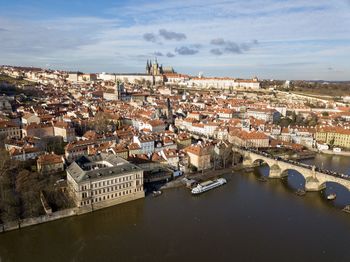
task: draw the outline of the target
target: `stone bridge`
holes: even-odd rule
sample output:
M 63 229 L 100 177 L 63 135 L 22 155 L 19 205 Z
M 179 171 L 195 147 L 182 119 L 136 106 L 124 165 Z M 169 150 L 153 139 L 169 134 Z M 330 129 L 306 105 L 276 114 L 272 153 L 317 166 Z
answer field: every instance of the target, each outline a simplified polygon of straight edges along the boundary
M 253 165 L 254 163 L 261 162 L 266 163 L 270 168 L 269 178 L 280 178 L 288 176 L 288 170 L 295 170 L 303 176 L 305 180 L 305 191 L 318 191 L 323 189 L 326 187 L 326 183 L 329 182 L 337 183 L 341 185 L 350 190 L 350 180 L 343 178 L 334 176 L 320 172 L 315 171 L 315 167 L 309 168 L 305 165 L 296 163 L 296 164 L 291 163 L 280 160 L 278 160 L 259 154 L 250 151 L 234 148 L 233 151 L 240 153 L 243 157 L 243 165 Z

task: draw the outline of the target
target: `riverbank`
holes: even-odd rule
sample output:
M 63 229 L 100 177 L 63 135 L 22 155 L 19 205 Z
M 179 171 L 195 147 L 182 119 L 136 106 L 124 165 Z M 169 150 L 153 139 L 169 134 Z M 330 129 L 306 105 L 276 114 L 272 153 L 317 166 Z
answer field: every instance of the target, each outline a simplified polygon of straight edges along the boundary
M 44 215 L 37 217 L 22 219 L 15 221 L 8 222 L 0 225 L 0 233 L 5 232 L 11 231 L 27 227 L 41 224 L 69 217 L 81 215 L 93 212 L 101 209 L 111 207 L 107 205 L 102 207 L 95 206 L 93 207 L 89 206 L 82 208 L 77 207 L 58 211 L 51 214 Z M 214 170 L 207 170 L 203 172 L 199 172 L 187 175 L 188 179 L 193 179 L 199 181 L 207 180 L 213 178 L 232 172 L 232 170 L 236 170 L 236 171 L 244 169 L 245 167 L 241 165 L 237 165 L 237 166 Z M 162 190 L 173 188 L 182 187 L 184 186 L 183 182 L 181 181 L 183 177 L 177 179 L 169 182 L 160 188 Z M 125 201 L 121 201 L 119 204 L 130 201 L 135 199 L 125 199 Z
M 31 226 L 33 226 L 53 221 L 70 217 L 75 216 L 82 215 L 93 212 L 110 207 L 128 202 L 142 198 L 144 198 L 144 192 L 140 192 L 134 194 L 130 196 L 124 196 L 115 200 L 104 203 L 100 205 L 90 205 L 82 207 L 76 207 L 57 211 L 50 214 L 43 215 L 38 217 L 26 218 L 0 224 L 0 233 L 11 231 Z
M 324 150 L 319 152 L 322 154 L 332 155 L 343 156 L 350 156 L 350 152 L 347 151 L 335 152 L 331 150 Z
M 224 169 L 211 170 L 207 170 L 203 172 L 199 172 L 191 174 L 187 174 L 186 176 L 179 177 L 178 179 L 171 181 L 167 183 L 160 188 L 162 190 L 180 187 L 185 186 L 183 182 L 181 180 L 185 177 L 189 179 L 200 180 L 206 180 L 220 176 L 229 173 L 233 171 L 239 171 L 244 169 L 247 168 L 242 165 L 237 165 L 233 167 L 222 168 Z

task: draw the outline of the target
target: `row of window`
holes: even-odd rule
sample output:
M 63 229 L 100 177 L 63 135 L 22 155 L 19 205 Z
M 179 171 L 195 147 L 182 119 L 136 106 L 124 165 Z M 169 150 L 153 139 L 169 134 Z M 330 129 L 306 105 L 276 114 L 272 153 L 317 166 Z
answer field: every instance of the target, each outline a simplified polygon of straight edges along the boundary
M 95 190 L 91 191 L 91 196 L 102 194 L 118 190 L 130 187 L 132 186 L 132 183 L 130 182 L 114 186 L 101 189 L 97 190 Z M 83 199 L 88 197 L 88 196 L 87 192 L 82 192 L 82 197 Z
M 82 201 L 80 203 L 81 206 L 87 205 L 100 202 L 102 201 L 114 199 L 118 197 L 124 196 L 132 193 L 133 190 L 129 189 L 131 190 L 127 190 L 119 192 L 116 193 L 103 196 L 94 198 L 90 200 Z M 138 189 L 134 189 L 134 192 L 140 191 L 143 189 L 141 188 L 136 188 Z
M 126 183 L 121 185 L 118 185 L 113 187 L 109 187 L 97 190 L 92 191 L 91 194 L 92 196 L 96 195 L 110 192 L 122 189 L 129 187 L 133 186 L 132 185 L 131 181 L 130 183 Z
M 91 188 L 99 188 L 105 186 L 112 185 L 118 183 L 129 181 L 133 180 L 134 179 L 134 175 L 129 175 L 131 176 L 126 176 L 114 179 L 108 180 L 106 180 L 102 182 L 98 182 L 94 183 L 91 184 Z M 88 189 L 88 187 L 87 185 L 83 185 L 82 187 L 81 185 L 81 190 L 84 191 Z M 140 175 L 135 176 L 138 178 L 139 176 Z

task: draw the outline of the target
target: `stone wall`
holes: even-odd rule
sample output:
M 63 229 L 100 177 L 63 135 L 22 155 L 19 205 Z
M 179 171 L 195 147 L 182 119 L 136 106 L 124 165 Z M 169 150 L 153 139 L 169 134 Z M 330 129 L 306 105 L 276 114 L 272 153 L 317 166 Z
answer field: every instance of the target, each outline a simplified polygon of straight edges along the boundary
M 106 201 L 101 202 L 96 204 L 83 207 L 79 208 L 75 208 L 67 209 L 55 212 L 49 215 L 45 215 L 37 217 L 24 219 L 21 220 L 8 222 L 9 223 L 0 224 L 0 233 L 3 232 L 14 230 L 26 227 L 40 224 L 60 219 L 77 215 L 80 215 L 92 212 L 96 210 L 113 206 L 119 204 L 142 198 L 144 198 L 145 194 L 143 190 L 132 194 L 121 197 L 117 199 Z
M 9 231 L 26 227 L 39 224 L 56 220 L 63 218 L 72 216 L 77 215 L 77 208 L 70 208 L 72 209 L 67 209 L 55 212 L 49 215 L 45 215 L 37 217 L 18 220 L 19 221 L 14 221 L 10 222 L 0 225 L 0 232 L 2 232 Z

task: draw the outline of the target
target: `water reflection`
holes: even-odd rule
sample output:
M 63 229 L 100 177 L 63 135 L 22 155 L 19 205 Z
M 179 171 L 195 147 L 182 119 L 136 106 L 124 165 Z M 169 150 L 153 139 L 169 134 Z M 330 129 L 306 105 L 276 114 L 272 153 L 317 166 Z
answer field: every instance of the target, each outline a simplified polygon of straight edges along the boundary
M 348 245 L 350 241 L 350 216 L 339 210 L 339 206 L 350 200 L 349 192 L 345 191 L 336 184 L 329 185 L 324 192 L 309 192 L 302 198 L 293 193 L 303 183 L 299 174 L 289 171 L 286 179 L 270 179 L 266 182 L 259 181 L 258 177 L 268 174 L 268 166 L 262 166 L 255 172 L 245 174 L 229 173 L 225 176 L 229 182 L 225 185 L 196 197 L 192 196 L 187 188 L 179 188 L 165 191 L 162 195 L 156 198 L 149 196 L 144 199 L 117 206 L 89 214 L 66 219 L 0 235 L 0 261 L 97 261 L 101 260 L 114 261 L 213 261 L 282 261 L 286 262 L 299 261 L 348 261 L 350 256 Z M 339 168 L 348 169 L 350 160 L 339 159 L 335 160 L 322 157 L 322 161 L 327 164 L 348 165 Z M 336 191 L 337 197 L 334 201 L 326 200 L 325 195 Z

